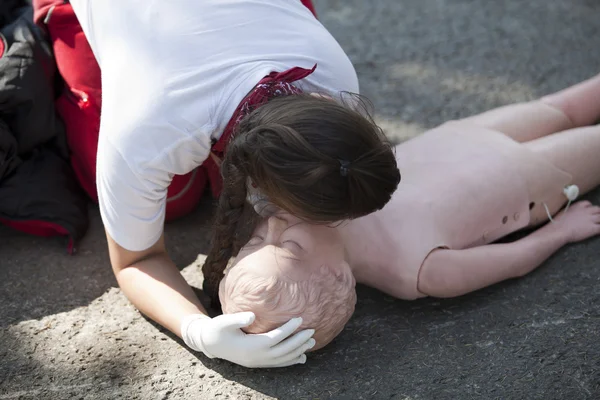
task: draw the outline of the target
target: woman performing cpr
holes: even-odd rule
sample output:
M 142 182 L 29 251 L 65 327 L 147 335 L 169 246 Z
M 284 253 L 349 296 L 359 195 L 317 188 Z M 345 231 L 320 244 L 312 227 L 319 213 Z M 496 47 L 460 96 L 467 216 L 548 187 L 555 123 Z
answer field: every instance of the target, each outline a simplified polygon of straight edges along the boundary
M 217 264 L 231 257 L 241 215 L 253 209 L 245 199 L 264 198 L 299 217 L 320 223 L 360 217 L 382 208 L 390 199 L 400 179 L 393 151 L 380 130 L 363 112 L 358 98 L 341 94 L 359 92 L 355 69 L 337 42 L 316 18 L 310 0 L 183 0 L 165 1 L 127 0 L 34 0 L 35 21 L 46 30 L 53 44 L 57 64 L 67 86 L 56 105 L 66 124 L 74 171 L 90 197 L 98 200 L 107 236 L 111 263 L 119 285 L 130 301 L 142 312 L 180 337 L 193 349 L 249 367 L 276 367 L 305 362 L 304 352 L 313 345 L 311 329 L 296 332 L 302 321 L 296 318 L 262 335 L 246 335 L 240 328 L 250 325 L 253 316 L 245 312 L 211 319 L 166 252 L 163 234 L 164 221 L 185 215 L 196 205 L 208 182 L 219 200 L 213 245 L 207 265 Z M 340 176 L 340 160 L 353 160 L 352 175 Z M 220 274 L 206 272 L 207 288 L 219 281 Z M 235 154 L 223 160 L 231 148 Z

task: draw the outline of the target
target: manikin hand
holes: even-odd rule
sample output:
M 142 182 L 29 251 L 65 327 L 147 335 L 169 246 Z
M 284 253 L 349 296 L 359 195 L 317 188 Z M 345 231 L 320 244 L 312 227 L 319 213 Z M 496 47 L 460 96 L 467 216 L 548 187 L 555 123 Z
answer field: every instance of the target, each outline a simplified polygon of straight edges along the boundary
M 600 234 L 600 207 L 593 205 L 588 201 L 582 201 L 572 204 L 567 211 L 562 211 L 554 220 L 554 226 L 562 232 L 565 236 L 566 240 L 570 243 L 581 241 Z
M 281 367 L 306 363 L 306 357 L 304 353 L 315 345 L 315 341 L 312 337 L 314 329 L 306 329 L 291 336 L 302 324 L 302 318 L 294 318 L 279 328 L 263 334 L 246 334 L 240 329 L 250 325 L 254 322 L 255 316 L 251 311 L 232 314 L 226 314 L 211 318 L 201 314 L 190 315 L 182 320 L 181 331 L 184 342 L 194 350 L 203 352 L 208 358 L 221 358 L 248 368 L 268 368 Z

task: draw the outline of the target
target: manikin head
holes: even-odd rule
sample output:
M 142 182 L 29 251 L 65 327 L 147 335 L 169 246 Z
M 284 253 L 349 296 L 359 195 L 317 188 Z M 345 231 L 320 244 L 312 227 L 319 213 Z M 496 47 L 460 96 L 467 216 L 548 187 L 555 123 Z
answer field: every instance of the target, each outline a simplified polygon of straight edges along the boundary
M 256 316 L 255 322 L 244 330 L 248 333 L 263 333 L 279 327 L 293 317 L 303 317 L 301 329 L 310 328 L 315 329 L 314 337 L 316 344 L 311 351 L 321 348 L 333 340 L 342 330 L 354 311 L 356 302 L 355 281 L 351 269 L 345 259 L 345 250 L 338 229 L 323 225 L 309 224 L 287 213 L 280 212 L 259 223 L 247 245 L 242 248 L 234 261 L 226 270 L 219 287 L 219 295 L 223 312 L 227 314 L 251 310 Z

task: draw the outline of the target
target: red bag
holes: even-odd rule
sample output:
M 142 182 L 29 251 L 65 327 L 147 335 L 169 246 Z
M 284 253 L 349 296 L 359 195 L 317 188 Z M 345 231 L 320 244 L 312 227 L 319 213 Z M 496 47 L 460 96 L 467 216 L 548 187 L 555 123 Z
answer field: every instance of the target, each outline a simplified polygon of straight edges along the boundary
M 98 202 L 96 183 L 96 163 L 100 121 L 101 99 L 101 78 L 100 69 L 74 12 L 71 5 L 60 0 L 34 0 L 34 22 L 48 33 L 52 43 L 59 72 L 65 84 L 63 91 L 56 101 L 56 108 L 65 125 L 68 144 L 71 152 L 71 163 L 80 185 L 94 202 Z M 194 209 L 202 196 L 207 183 L 207 177 L 203 170 L 197 169 L 188 174 L 174 177 L 168 189 L 166 212 L 166 220 L 172 220 L 184 216 Z

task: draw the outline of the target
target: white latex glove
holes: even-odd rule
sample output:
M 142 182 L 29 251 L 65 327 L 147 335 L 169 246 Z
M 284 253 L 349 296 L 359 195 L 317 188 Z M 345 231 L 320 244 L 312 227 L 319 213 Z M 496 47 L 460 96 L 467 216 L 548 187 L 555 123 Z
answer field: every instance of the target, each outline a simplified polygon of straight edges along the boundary
M 240 329 L 250 325 L 254 322 L 255 316 L 251 311 L 231 314 L 225 314 L 213 318 L 200 314 L 191 315 L 184 318 L 181 325 L 182 337 L 187 346 L 196 351 L 200 351 L 210 358 L 221 358 L 248 368 L 268 368 L 283 367 L 307 362 L 305 352 L 314 346 L 316 342 L 312 337 L 314 329 L 305 329 L 291 336 L 302 323 L 302 318 L 294 318 L 278 328 L 263 334 L 246 334 Z

